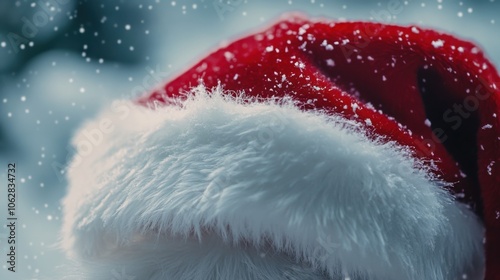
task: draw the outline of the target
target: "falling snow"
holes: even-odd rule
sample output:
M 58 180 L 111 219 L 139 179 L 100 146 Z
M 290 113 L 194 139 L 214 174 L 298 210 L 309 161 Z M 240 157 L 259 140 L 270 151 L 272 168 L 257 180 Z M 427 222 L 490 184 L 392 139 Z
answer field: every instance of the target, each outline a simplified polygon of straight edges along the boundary
M 1 19 L 0 50 L 0 135 L 2 144 L 12 145 L 12 156 L 20 165 L 19 185 L 25 190 L 20 206 L 26 214 L 21 228 L 25 229 L 20 254 L 20 279 L 49 279 L 65 258 L 48 245 L 56 243 L 61 221 L 61 209 L 59 202 L 67 184 L 52 168 L 53 163 L 64 163 L 72 153 L 68 138 L 83 121 L 95 115 L 105 102 L 122 98 L 128 99 L 139 94 L 137 88 L 147 88 L 141 83 L 148 76 L 152 88 L 172 76 L 150 76 L 147 67 L 165 72 L 169 63 L 175 71 L 179 71 L 213 49 L 221 40 L 237 38 L 251 31 L 250 26 L 262 26 L 277 19 L 271 15 L 292 11 L 297 11 L 345 20 L 356 18 L 367 20 L 378 12 L 382 15 L 389 10 L 386 2 L 346 3 L 339 1 L 277 1 L 271 12 L 258 1 L 217 1 L 231 4 L 218 11 L 214 6 L 215 1 L 193 0 L 189 4 L 181 1 L 118 1 L 113 4 L 103 1 L 81 1 L 69 0 L 67 6 L 62 4 L 57 7 L 41 7 L 44 1 L 12 1 L 12 14 Z M 473 40 L 480 44 L 496 65 L 500 63 L 500 44 L 492 36 L 497 30 L 499 1 L 486 1 L 480 5 L 472 1 L 403 1 L 402 12 L 378 20 L 390 23 L 413 23 L 419 26 L 432 26 Z M 342 57 L 333 56 L 345 47 L 365 43 L 362 29 L 359 42 L 342 39 L 335 41 L 327 37 L 314 41 L 308 25 L 294 29 L 303 41 L 301 47 L 305 54 L 314 47 L 333 55 L 317 62 L 327 71 L 338 72 Z M 16 15 L 23 15 L 32 22 L 32 15 L 41 11 L 51 12 L 46 25 L 37 28 L 37 34 L 16 45 L 6 35 L 11 31 L 23 36 L 22 21 Z M 376 65 L 379 61 L 379 54 L 364 52 L 360 47 L 361 52 L 352 55 L 352 62 Z M 419 39 L 423 29 L 413 25 L 406 34 L 399 34 L 394 38 L 402 44 L 410 44 L 414 38 Z M 394 62 L 382 67 L 373 75 L 388 86 L 398 75 L 383 75 L 383 67 L 398 67 L 404 60 L 396 57 Z M 481 49 L 464 44 L 453 46 L 455 51 L 464 55 L 479 54 Z M 286 63 L 303 71 L 302 75 L 307 77 L 306 60 L 302 57 L 296 57 Z M 277 85 L 284 87 L 297 78 L 277 71 L 275 78 Z M 288 48 L 269 45 L 264 45 L 267 56 L 288 52 Z M 437 50 L 453 48 L 442 39 L 426 43 Z M 498 168 L 494 160 L 480 171 L 493 177 Z M 479 128 L 489 133 L 498 128 L 498 122 L 490 120 Z M 238 54 L 230 51 L 222 53 L 225 59 L 236 66 Z M 245 72 L 231 73 L 228 78 L 241 83 Z M 355 113 L 360 110 L 358 104 L 352 103 L 342 107 Z M 77 9 L 81 4 L 94 13 L 90 16 Z M 362 121 L 368 126 L 377 125 L 375 120 L 364 117 Z M 204 64 L 195 69 L 201 73 L 214 65 Z M 476 64 L 479 69 L 488 70 L 488 64 Z M 0 271 L 0 279 L 12 279 L 7 275 Z M 431 120 L 425 119 L 424 124 L 431 128 Z M 467 32 L 479 26 L 481 32 Z M 321 92 L 321 87 L 311 86 L 312 90 Z M 265 44 L 267 37 L 262 35 L 261 41 Z M 499 209 L 495 218 L 500 219 Z M 48 44 L 61 46 L 52 48 Z
M 424 123 L 427 127 L 431 127 L 431 121 L 428 119 L 427 118 L 424 122 Z
M 492 176 L 490 175 L 492 175 L 492 170 L 495 163 L 495 161 L 491 161 L 489 165 L 487 167 L 487 171 L 488 175 Z
M 487 124 L 483 126 L 482 125 L 481 129 L 486 130 L 487 129 L 491 129 L 493 126 L 491 124 Z
M 444 46 L 444 41 L 440 39 L 436 40 L 431 42 L 433 47 L 435 48 L 439 48 Z
M 302 62 L 295 62 L 294 64 L 297 68 L 301 69 L 301 70 L 305 68 L 305 64 Z

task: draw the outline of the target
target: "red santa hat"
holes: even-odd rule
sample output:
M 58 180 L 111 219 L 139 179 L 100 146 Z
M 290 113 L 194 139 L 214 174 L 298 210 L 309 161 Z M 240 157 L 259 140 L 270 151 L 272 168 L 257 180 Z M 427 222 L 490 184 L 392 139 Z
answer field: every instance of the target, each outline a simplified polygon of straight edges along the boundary
M 69 170 L 70 190 L 64 201 L 64 247 L 79 262 L 82 275 L 95 279 L 108 279 L 120 274 L 137 279 L 348 279 L 500 279 L 500 78 L 495 68 L 475 45 L 448 35 L 414 26 L 405 27 L 363 22 L 312 21 L 301 17 L 288 17 L 265 30 L 240 39 L 215 51 L 153 93 L 135 102 L 115 103 L 96 120 L 84 125 L 73 141 L 79 152 Z M 104 133 L 104 141 L 89 151 L 80 144 L 96 128 Z

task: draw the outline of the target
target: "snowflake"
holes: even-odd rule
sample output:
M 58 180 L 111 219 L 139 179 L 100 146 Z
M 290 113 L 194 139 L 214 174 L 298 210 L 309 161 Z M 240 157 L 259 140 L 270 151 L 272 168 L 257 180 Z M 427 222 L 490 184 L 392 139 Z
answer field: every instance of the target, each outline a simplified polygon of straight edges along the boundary
M 439 48 L 444 46 L 444 41 L 440 39 L 439 39 L 435 41 L 433 41 L 431 42 L 434 48 Z

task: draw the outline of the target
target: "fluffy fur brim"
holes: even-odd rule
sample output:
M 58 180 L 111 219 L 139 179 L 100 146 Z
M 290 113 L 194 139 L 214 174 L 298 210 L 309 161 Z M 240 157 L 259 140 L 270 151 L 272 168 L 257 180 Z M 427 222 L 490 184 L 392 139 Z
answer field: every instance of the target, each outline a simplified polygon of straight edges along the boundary
M 76 278 L 83 279 L 135 279 L 216 280 L 285 279 L 381 279 L 387 280 L 415 279 L 480 279 L 483 272 L 483 230 L 475 215 L 444 191 L 443 183 L 431 177 L 430 172 L 404 149 L 394 143 L 372 140 L 356 124 L 336 116 L 327 116 L 320 112 L 303 112 L 290 101 L 261 101 L 227 96 L 218 89 L 210 93 L 198 86 L 187 100 L 152 110 L 129 102 L 115 103 L 97 119 L 86 124 L 72 141 L 78 152 L 69 170 L 69 192 L 64 202 L 63 247 L 78 264 Z

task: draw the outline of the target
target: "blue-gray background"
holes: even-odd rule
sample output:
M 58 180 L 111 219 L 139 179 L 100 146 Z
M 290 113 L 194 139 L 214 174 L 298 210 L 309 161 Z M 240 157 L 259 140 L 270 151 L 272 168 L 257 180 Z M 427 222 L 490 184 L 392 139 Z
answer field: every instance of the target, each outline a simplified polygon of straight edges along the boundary
M 129 1 L 119 0 L 48 0 L 16 1 L 0 0 L 0 225 L 5 224 L 7 215 L 6 196 L 7 181 L 6 172 L 8 162 L 15 162 L 17 166 L 18 199 L 17 270 L 15 274 L 6 271 L 6 227 L 0 226 L 0 279 L 52 279 L 65 272 L 60 268 L 66 261 L 63 254 L 57 249 L 58 234 L 61 224 L 60 200 L 64 196 L 67 183 L 61 173 L 72 151 L 69 142 L 71 136 L 84 120 L 94 115 L 105 105 L 118 98 L 131 98 L 178 73 L 223 42 L 265 26 L 286 12 L 298 11 L 309 15 L 344 20 L 358 19 L 405 24 L 414 23 L 448 32 L 473 41 L 482 46 L 496 66 L 500 66 L 500 0 L 466 1 L 437 0 L 415 1 L 399 1 L 395 0 L 373 1 L 282 0 L 276 1 L 254 0 Z M 399 2 L 402 8 L 395 14 L 387 7 L 392 2 Z

